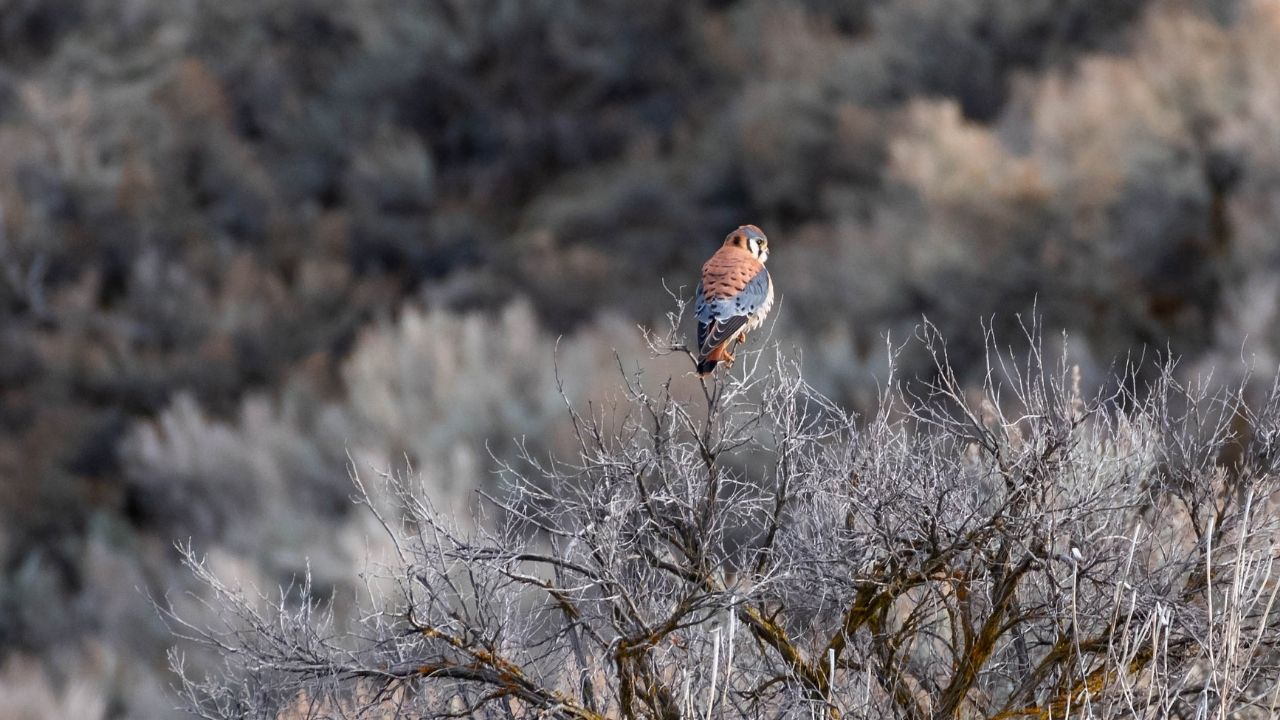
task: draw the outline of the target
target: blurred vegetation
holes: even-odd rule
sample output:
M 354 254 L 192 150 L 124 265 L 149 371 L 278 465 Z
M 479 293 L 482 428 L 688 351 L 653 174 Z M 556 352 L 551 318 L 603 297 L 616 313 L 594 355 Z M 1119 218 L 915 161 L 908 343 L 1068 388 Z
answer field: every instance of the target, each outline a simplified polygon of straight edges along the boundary
M 571 442 L 558 413 L 551 357 L 556 343 L 570 396 L 599 399 L 612 387 L 613 349 L 628 363 L 642 351 L 635 323 L 651 323 L 672 305 L 661 283 L 688 291 L 700 263 L 733 225 L 755 221 L 773 240 L 772 272 L 782 297 L 775 339 L 802 350 L 808 380 L 857 411 L 873 402 L 885 336 L 904 337 L 925 314 L 951 339 L 952 364 L 965 371 L 983 354 L 980 317 L 1003 329 L 1034 307 L 1050 328 L 1067 330 L 1089 383 L 1130 352 L 1175 352 L 1190 372 L 1211 367 L 1275 366 L 1280 345 L 1280 91 L 1280 9 L 1265 0 L 905 0 L 706 1 L 578 0 L 254 0 L 5 0 L 0 7 L 0 668 L 0 689 L 39 671 L 48 695 L 106 717 L 165 714 L 167 634 L 145 602 L 145 594 L 183 591 L 173 540 L 191 537 L 246 581 L 285 582 L 310 559 L 317 584 L 342 599 L 366 532 L 349 511 L 346 463 L 415 469 L 451 503 L 488 478 L 517 436 L 537 451 Z M 928 372 L 929 363 L 904 356 L 906 374 Z

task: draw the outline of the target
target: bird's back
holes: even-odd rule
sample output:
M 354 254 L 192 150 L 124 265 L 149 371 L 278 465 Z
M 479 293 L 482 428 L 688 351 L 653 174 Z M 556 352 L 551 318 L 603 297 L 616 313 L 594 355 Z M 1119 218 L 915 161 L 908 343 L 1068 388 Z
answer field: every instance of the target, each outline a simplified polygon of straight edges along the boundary
M 748 251 L 732 246 L 723 246 L 704 264 L 702 271 L 703 299 L 710 301 L 733 297 L 742 291 L 764 268 L 763 264 Z

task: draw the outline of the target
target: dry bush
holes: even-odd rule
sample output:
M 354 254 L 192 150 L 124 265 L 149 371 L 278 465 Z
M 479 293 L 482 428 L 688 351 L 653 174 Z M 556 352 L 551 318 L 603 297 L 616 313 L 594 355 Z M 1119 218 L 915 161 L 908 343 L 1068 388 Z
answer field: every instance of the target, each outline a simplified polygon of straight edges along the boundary
M 147 587 L 159 594 L 191 590 L 189 578 L 174 575 L 163 547 L 176 537 L 210 550 L 222 574 L 265 587 L 284 582 L 305 571 L 311 574 L 317 596 L 325 596 L 345 622 L 361 589 L 354 577 L 360 563 L 386 551 L 381 543 L 367 543 L 369 517 L 351 512 L 348 462 L 366 473 L 417 473 L 423 488 L 442 511 L 466 514 L 476 489 L 495 489 L 496 458 L 515 458 L 509 439 L 521 436 L 530 452 L 566 452 L 574 447 L 572 434 L 558 422 L 565 400 L 555 391 L 555 361 L 564 375 L 564 391 L 575 400 L 601 396 L 617 369 L 614 347 L 632 356 L 642 345 L 639 330 L 619 318 L 605 316 L 559 340 L 540 327 L 528 302 L 516 302 L 496 312 L 455 313 L 408 303 L 396 319 L 378 323 L 361 334 L 342 369 L 341 387 L 324 389 L 325 372 L 299 375 L 275 398 L 254 394 L 243 399 L 232 417 L 219 417 L 190 394 L 181 394 L 152 421 L 134 425 L 118 448 L 127 483 L 129 516 L 164 540 L 139 543 L 136 557 L 110 555 L 125 565 L 110 576 L 82 557 L 83 580 L 98 603 L 83 618 L 114 639 L 136 620 L 113 610 L 121 594 L 136 601 Z M 0 597 L 16 616 L 25 644 L 41 647 L 73 646 L 82 638 L 52 622 L 30 622 L 26 614 L 41 593 L 58 598 L 56 565 Z M 207 668 L 218 657 L 187 647 L 190 667 Z M 202 616 L 210 611 L 196 597 L 184 608 Z M 140 627 L 133 635 L 141 647 L 149 635 Z
M 690 394 L 673 392 L 669 379 L 623 372 L 623 396 L 607 407 L 570 405 L 565 419 L 579 445 L 568 457 L 528 453 L 505 465 L 502 493 L 487 494 L 471 518 L 442 513 L 414 478 L 354 476 L 360 500 L 394 550 L 362 574 L 373 583 L 356 626 L 339 630 L 322 604 L 226 582 L 190 547 L 183 553 L 221 611 L 215 623 L 194 622 L 170 612 L 176 631 L 225 654 L 221 672 L 184 681 L 191 712 L 203 717 L 898 717 L 1264 717 L 1276 712 L 1280 631 L 1274 548 L 1280 383 L 1259 407 L 1245 406 L 1240 389 L 1178 383 L 1167 365 L 1150 388 L 1124 374 L 1107 393 L 1085 396 L 1066 357 L 1046 357 L 1032 327 L 1027 355 L 1015 358 L 991 348 L 985 382 L 972 392 L 961 387 L 936 329 L 926 324 L 917 339 L 936 364 L 932 381 L 889 380 L 874 415 L 855 418 L 805 384 L 791 362 L 770 350 L 743 352 L 733 373 Z M 681 349 L 666 339 L 653 345 L 662 354 Z

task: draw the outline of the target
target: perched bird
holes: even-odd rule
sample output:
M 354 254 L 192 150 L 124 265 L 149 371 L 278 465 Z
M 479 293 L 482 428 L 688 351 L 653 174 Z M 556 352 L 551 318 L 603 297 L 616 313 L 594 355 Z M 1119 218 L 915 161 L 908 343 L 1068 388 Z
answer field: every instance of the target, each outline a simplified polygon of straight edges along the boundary
M 769 254 L 767 237 L 755 225 L 743 225 L 727 235 L 722 247 L 703 265 L 701 281 L 697 287 L 695 312 L 697 321 L 698 356 L 697 371 L 699 375 L 709 374 L 720 361 L 731 367 L 734 357 L 729 351 L 730 342 L 744 343 L 747 333 L 761 325 L 771 308 L 774 297 L 772 280 L 764 266 Z

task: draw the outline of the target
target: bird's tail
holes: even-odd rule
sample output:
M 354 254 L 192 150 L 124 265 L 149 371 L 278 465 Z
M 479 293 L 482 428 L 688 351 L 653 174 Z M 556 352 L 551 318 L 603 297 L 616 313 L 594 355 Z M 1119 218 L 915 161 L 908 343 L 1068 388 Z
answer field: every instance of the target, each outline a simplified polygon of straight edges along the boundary
M 734 360 L 727 350 L 728 341 L 710 350 L 708 354 L 700 357 L 696 367 L 696 371 L 699 376 L 705 376 L 711 373 L 719 362 L 730 361 Z

